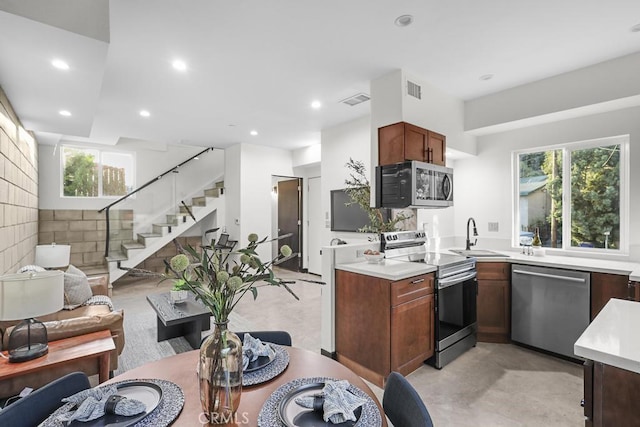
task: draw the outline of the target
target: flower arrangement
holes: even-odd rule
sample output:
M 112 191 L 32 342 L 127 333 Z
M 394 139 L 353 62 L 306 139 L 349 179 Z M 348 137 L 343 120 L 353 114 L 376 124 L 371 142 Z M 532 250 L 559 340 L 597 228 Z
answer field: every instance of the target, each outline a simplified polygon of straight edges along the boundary
M 179 290 L 188 290 L 210 310 L 216 323 L 225 323 L 233 309 L 244 296 L 250 292 L 256 300 L 259 286 L 277 286 L 285 288 L 294 298 L 299 299 L 287 284 L 292 283 L 275 277 L 272 267 L 293 257 L 291 248 L 287 245 L 282 246 L 279 253 L 274 259 L 267 262 L 262 262 L 257 253 L 257 247 L 263 243 L 278 240 L 278 238 L 267 240 L 266 236 L 260 241 L 257 234 L 253 233 L 248 235 L 248 245 L 236 251 L 225 251 L 215 248 L 215 241 L 212 240 L 211 245 L 203 247 L 201 253 L 189 246 L 185 248 L 179 248 L 181 253 L 173 257 L 169 262 L 165 261 L 166 269 L 163 279 L 177 279 L 173 287 Z

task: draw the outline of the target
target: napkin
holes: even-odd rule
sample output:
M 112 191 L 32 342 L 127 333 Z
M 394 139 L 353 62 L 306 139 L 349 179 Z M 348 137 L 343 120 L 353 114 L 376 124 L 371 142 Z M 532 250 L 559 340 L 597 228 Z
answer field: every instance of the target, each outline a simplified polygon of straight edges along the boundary
M 62 410 L 53 417 L 41 425 L 46 426 L 63 426 L 75 420 L 82 422 L 90 421 L 98 418 L 102 416 L 106 413 L 114 413 L 118 415 L 129 416 L 140 414 L 146 410 L 145 404 L 135 399 L 131 399 L 117 395 L 117 387 L 114 385 L 83 390 L 71 396 L 61 399 L 65 404 Z
M 357 396 L 348 390 L 349 384 L 348 380 L 330 381 L 325 382 L 322 392 L 321 400 L 322 398 L 323 421 L 337 424 L 349 421 L 357 421 L 355 410 L 359 407 L 366 403 L 366 399 Z M 305 396 L 294 399 L 298 405 L 306 408 L 318 410 L 320 401 L 319 396 Z
M 249 364 L 250 363 L 258 359 L 258 357 L 262 356 L 275 357 L 275 352 L 271 346 L 265 343 L 262 343 L 261 340 L 253 337 L 249 333 L 245 333 L 243 341 L 242 349 L 243 353 L 243 370 L 246 370 Z

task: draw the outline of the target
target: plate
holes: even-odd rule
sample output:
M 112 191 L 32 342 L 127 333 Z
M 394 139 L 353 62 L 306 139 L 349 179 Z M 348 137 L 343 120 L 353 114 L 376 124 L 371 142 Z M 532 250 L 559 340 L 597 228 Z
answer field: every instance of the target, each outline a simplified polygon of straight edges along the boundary
M 338 424 L 324 421 L 322 412 L 302 407 L 295 402 L 295 398 L 306 396 L 312 396 L 320 394 L 324 386 L 324 382 L 317 382 L 299 386 L 294 388 L 286 394 L 279 404 L 278 410 L 278 414 L 282 423 L 288 427 L 318 427 L 323 426 L 346 427 L 351 427 L 355 425 L 360 418 L 362 411 L 362 407 L 357 408 L 354 412 L 356 416 L 356 421 L 348 421 Z
M 269 343 L 269 346 L 272 351 L 272 356 L 260 356 L 255 360 L 249 363 L 247 367 L 243 372 L 247 373 L 255 371 L 263 368 L 271 363 L 275 360 L 277 352 Z
M 160 386 L 156 384 L 148 382 L 139 382 L 137 381 L 124 383 L 117 386 L 118 391 L 118 395 L 138 400 L 145 404 L 146 408 L 145 412 L 132 416 L 125 416 L 114 414 L 107 414 L 97 419 L 87 422 L 73 421 L 68 427 L 125 427 L 133 425 L 147 416 L 158 406 L 162 399 L 162 390 Z

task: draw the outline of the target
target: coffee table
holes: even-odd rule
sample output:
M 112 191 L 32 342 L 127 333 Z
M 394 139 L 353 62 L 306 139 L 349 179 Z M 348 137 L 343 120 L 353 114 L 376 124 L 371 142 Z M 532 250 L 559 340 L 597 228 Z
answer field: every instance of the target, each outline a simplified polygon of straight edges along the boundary
M 148 295 L 146 298 L 157 314 L 157 340 L 158 342 L 172 338 L 183 336 L 187 339 L 192 348 L 196 349 L 200 347 L 201 337 L 202 330 L 210 330 L 210 322 L 211 312 L 190 293 L 184 302 L 174 304 L 171 300 L 170 293 L 163 293 Z

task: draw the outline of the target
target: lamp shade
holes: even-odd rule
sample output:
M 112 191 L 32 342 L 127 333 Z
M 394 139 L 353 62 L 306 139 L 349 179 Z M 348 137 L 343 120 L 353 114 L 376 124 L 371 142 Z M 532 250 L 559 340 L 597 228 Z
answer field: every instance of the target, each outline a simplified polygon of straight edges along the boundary
M 11 274 L 0 277 L 0 320 L 13 320 L 26 319 L 53 313 L 62 309 L 64 304 L 64 273 L 60 271 L 43 271 L 45 272 Z
M 45 268 L 56 268 L 68 266 L 70 258 L 70 245 L 59 245 L 54 243 L 49 245 L 37 245 L 35 251 L 35 264 Z

